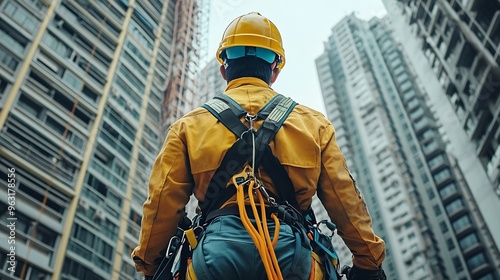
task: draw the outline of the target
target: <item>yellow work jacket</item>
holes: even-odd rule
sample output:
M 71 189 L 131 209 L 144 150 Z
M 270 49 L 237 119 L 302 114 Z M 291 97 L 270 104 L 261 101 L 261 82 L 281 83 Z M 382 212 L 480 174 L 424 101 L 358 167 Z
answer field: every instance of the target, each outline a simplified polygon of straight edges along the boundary
M 331 123 L 320 113 L 305 106 L 297 105 L 286 120 L 270 144 L 274 154 L 285 168 L 293 184 L 299 204 L 304 211 L 311 205 L 313 195 L 316 193 L 336 226 L 340 235 L 353 254 L 353 263 L 360 268 L 375 269 L 380 266 L 385 256 L 384 241 L 374 234 L 371 227 L 371 219 L 364 201 L 350 175 L 344 157 L 335 141 L 335 132 Z M 199 107 L 181 118 L 170 127 L 163 146 L 154 164 L 149 182 L 148 197 L 143 206 L 143 215 L 138 247 L 132 253 L 137 270 L 147 275 L 153 275 L 171 237 L 175 234 L 186 204 L 193 193 L 198 200 L 203 201 L 205 192 L 214 173 L 219 166 L 226 152 L 237 141 L 236 136 L 205 109 Z M 239 78 L 228 83 L 225 93 L 236 101 L 250 114 L 255 114 L 277 94 L 269 85 L 257 78 Z M 265 172 L 261 170 L 260 175 L 265 187 L 276 193 L 274 186 Z M 258 128 L 263 120 L 259 120 L 254 127 Z

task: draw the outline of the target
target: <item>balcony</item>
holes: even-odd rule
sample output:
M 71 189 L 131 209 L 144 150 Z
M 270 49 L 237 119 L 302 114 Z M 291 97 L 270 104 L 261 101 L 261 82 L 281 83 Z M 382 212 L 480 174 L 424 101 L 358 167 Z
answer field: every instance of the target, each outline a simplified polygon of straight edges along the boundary
M 462 200 L 460 199 L 456 199 L 445 207 L 449 218 L 452 219 L 454 219 L 466 213 L 467 211 L 466 207 L 463 204 Z
M 454 191 L 451 191 L 442 196 L 442 197 L 441 201 L 445 204 L 448 203 L 453 200 L 459 197 L 460 195 L 460 193 L 456 190 L 452 190 Z
M 472 279 L 479 279 L 478 277 L 483 274 L 491 270 L 492 270 L 491 264 L 489 263 L 484 263 L 480 265 L 471 270 L 471 273 Z
M 500 148 L 497 147 L 495 153 L 490 160 L 487 165 L 487 173 L 492 182 L 493 182 L 497 179 L 496 178 L 500 176 Z
M 407 103 L 407 111 L 411 113 L 411 112 L 420 107 L 421 104 L 420 103 L 418 99 L 415 99 L 411 100 L 411 101 Z
M 96 160 L 92 160 L 90 164 L 91 169 L 93 170 L 103 178 L 106 178 L 103 181 L 111 183 L 108 185 L 116 186 L 119 190 L 124 191 L 126 190 L 127 182 L 115 174 L 115 172 L 111 170 L 111 169 L 100 162 Z
M 445 167 L 448 167 L 448 163 L 443 154 L 440 154 L 429 161 L 428 164 L 429 167 L 433 173 L 436 173 Z
M 423 129 L 426 128 L 432 127 L 432 123 L 429 118 L 425 117 L 419 121 L 414 123 L 414 128 L 417 133 Z
M 422 147 L 422 149 L 427 158 L 431 158 L 433 157 L 442 151 L 441 146 L 438 142 L 434 141 L 433 141 Z
M 468 223 L 457 225 L 453 224 L 453 227 L 455 231 L 455 233 L 457 237 L 462 237 L 469 233 L 473 232 L 475 230 L 475 226 L 471 223 L 470 222 Z M 481 243 L 476 243 L 479 244 Z M 468 249 L 470 248 L 465 248 Z

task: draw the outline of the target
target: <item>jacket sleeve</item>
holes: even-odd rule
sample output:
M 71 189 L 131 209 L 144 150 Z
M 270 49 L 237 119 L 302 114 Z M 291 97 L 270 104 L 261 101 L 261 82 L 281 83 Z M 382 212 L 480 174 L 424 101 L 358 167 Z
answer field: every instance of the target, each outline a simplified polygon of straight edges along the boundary
M 322 155 L 321 156 L 321 171 L 318 188 L 318 196 L 328 213 L 331 220 L 336 224 L 338 233 L 342 238 L 347 246 L 353 254 L 353 264 L 362 269 L 375 269 L 381 265 L 385 257 L 385 245 L 383 240 L 374 234 L 372 227 L 371 218 L 367 209 L 365 201 L 361 195 L 347 167 L 345 159 L 335 140 L 335 134 L 333 126 L 329 124 L 326 128 L 321 138 Z
M 153 166 L 149 181 L 148 196 L 143 205 L 143 214 L 139 239 L 139 244 L 131 254 L 137 270 L 145 275 L 154 275 L 159 263 L 164 255 L 170 238 L 176 233 L 177 225 L 184 213 L 184 208 L 188 201 L 193 189 L 193 183 L 188 163 L 186 146 L 177 134 L 171 128 L 167 135 L 164 145 L 157 158 Z

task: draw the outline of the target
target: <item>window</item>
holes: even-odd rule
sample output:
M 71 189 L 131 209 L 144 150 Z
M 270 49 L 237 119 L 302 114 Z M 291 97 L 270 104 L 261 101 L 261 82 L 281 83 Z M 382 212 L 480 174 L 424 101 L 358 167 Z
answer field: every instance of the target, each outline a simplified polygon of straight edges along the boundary
M 415 90 L 412 89 L 408 91 L 403 95 L 403 97 L 405 100 L 406 101 L 407 101 L 416 96 Z
M 422 174 L 422 176 L 421 174 L 422 180 L 424 184 L 430 181 L 429 180 L 429 179 L 427 175 L 426 174 Z
M 461 249 L 465 251 L 466 250 L 471 247 L 477 244 L 479 244 L 479 241 L 476 233 L 471 233 L 460 240 L 459 242 Z
M 84 244 L 91 248 L 93 247 L 95 238 L 95 235 L 85 228 L 77 224 L 75 224 L 73 228 L 73 232 L 72 237 L 80 241 Z
M 105 279 L 101 277 L 94 272 L 93 273 L 93 269 L 89 268 L 78 262 L 73 260 L 70 258 L 66 258 L 63 267 L 63 272 L 62 270 L 63 275 L 70 275 L 74 277 L 74 279 L 88 279 L 103 280 Z M 68 277 L 62 277 L 65 278 L 70 278 Z
M 460 272 L 464 270 L 463 264 L 462 263 L 459 257 L 454 257 L 453 260 L 453 262 L 456 272 Z
M 105 121 L 102 126 L 100 137 L 107 143 L 117 151 L 126 159 L 130 159 L 132 148 L 132 144 L 124 137 L 111 125 Z
M 83 81 L 70 71 L 68 70 L 66 70 L 62 78 L 66 85 L 75 91 L 78 92 L 80 91 L 83 83 Z
M 391 68 L 394 68 L 402 64 L 402 62 L 400 58 L 399 57 L 395 57 L 397 58 L 392 61 L 390 61 L 389 66 L 390 64 Z
M 92 63 L 92 61 L 88 61 L 82 57 L 79 58 L 77 65 L 88 75 L 86 76 L 90 77 L 101 86 L 105 84 L 107 76 L 107 74 L 101 71 L 101 67 L 97 67 L 98 64 Z
M 442 182 L 447 179 L 451 176 L 451 173 L 449 169 L 445 169 L 434 175 L 434 179 L 436 183 L 438 183 Z
M 489 273 L 485 275 L 478 279 L 479 280 L 493 280 L 495 279 L 492 273 Z
M 66 44 L 56 37 L 50 32 L 47 32 L 43 38 L 42 41 L 43 42 L 56 54 L 64 58 L 68 58 L 71 53 L 72 53 L 72 49 L 67 46 Z
M 431 169 L 433 169 L 438 166 L 444 163 L 445 161 L 444 155 L 442 154 L 438 154 L 440 155 L 436 156 L 429 161 L 428 164 Z
M 7 2 L 4 8 L 4 13 L 8 16 L 15 22 L 20 25 L 20 26 L 31 34 L 33 34 L 39 25 L 39 21 L 35 19 L 36 18 L 19 5 L 14 2 Z
M 453 240 L 454 239 L 448 238 L 446 243 L 447 243 L 448 250 L 453 250 L 455 248 L 455 244 Z
M 50 72 L 54 73 L 57 76 L 62 77 L 64 70 L 66 69 L 53 59 L 47 55 L 42 51 L 38 54 L 38 55 L 37 59 L 43 67 L 44 68 Z
M 91 89 L 85 85 L 83 88 L 82 93 L 85 98 L 93 103 L 97 103 L 98 95 L 97 93 L 96 93 Z
M 95 24 L 96 21 L 87 17 L 71 4 L 66 1 L 62 1 L 61 6 L 60 4 L 58 14 L 65 14 L 66 17 L 71 18 L 80 25 L 77 27 L 75 26 L 80 32 L 92 35 L 91 40 L 100 41 L 111 49 L 114 49 L 116 44 L 107 34 L 107 32 L 100 31 L 101 28 Z M 105 20 L 103 21 L 99 20 L 100 24 L 105 24 L 110 23 Z M 63 24 L 63 29 L 72 28 L 68 26 Z M 112 31 L 110 28 L 106 30 Z
M 427 194 L 430 200 L 434 199 L 435 197 L 435 193 L 433 188 L 431 187 L 430 187 L 426 189 L 427 193 Z
M 133 125 L 128 122 L 127 120 L 120 116 L 120 114 L 113 109 L 109 108 L 109 110 L 106 110 L 105 115 L 116 127 L 117 128 L 125 135 L 129 137 L 127 138 L 132 142 L 134 141 L 135 137 L 136 130 Z
M 405 82 L 401 84 L 400 88 L 402 92 L 403 92 L 411 88 L 412 86 L 412 82 L 410 80 L 406 80 Z
M 2 43 L 6 46 L 7 46 L 9 50 L 16 54 L 20 56 L 23 56 L 27 42 L 27 40 L 18 33 L 15 29 L 11 28 L 7 25 L 2 22 L 0 22 L 0 38 L 2 38 Z
M 26 236 L 32 236 L 34 233 L 34 238 L 38 241 L 52 248 L 53 248 L 57 238 L 58 234 L 40 223 L 36 223 L 36 221 L 31 218 L 20 213 L 16 213 L 17 220 L 16 221 L 16 231 L 23 234 L 20 238 L 26 238 Z M 0 217 L 5 220 L 7 219 L 7 207 L 0 203 L 0 204 L 5 211 L 6 212 L 0 213 Z
M 414 232 L 412 232 L 408 234 L 408 240 L 414 239 L 416 236 Z
M 484 253 L 482 252 L 480 252 L 467 260 L 467 263 L 470 269 L 473 270 L 478 267 L 488 262 L 487 261 L 487 260 Z
M 0 76 L 0 107 L 2 107 L 2 95 L 7 92 L 7 89 L 10 84 L 8 81 Z
M 139 43 L 151 51 L 153 50 L 152 38 L 149 36 L 147 32 L 146 32 L 134 22 L 132 21 L 130 25 L 130 29 L 129 29 Z
M 451 214 L 464 207 L 464 206 L 463 202 L 461 198 L 458 198 L 446 206 L 446 210 L 448 214 Z
M 131 85 L 136 88 L 138 92 L 142 94 L 144 91 L 144 86 L 143 81 L 139 80 L 123 63 L 118 70 L 120 74 L 122 74 L 125 80 L 130 82 Z
M 440 227 L 443 234 L 444 233 L 448 232 L 448 227 L 446 223 L 446 221 L 445 223 L 444 221 L 440 223 Z
M 18 101 L 18 106 L 23 109 L 22 111 L 37 118 L 41 118 L 42 114 L 44 110 L 42 106 L 31 99 L 27 97 L 25 93 L 22 93 Z
M 420 105 L 420 103 L 418 99 L 413 99 L 407 103 L 407 107 L 411 109 Z
M 440 193 L 441 198 L 445 198 L 452 194 L 457 192 L 457 188 L 455 183 L 451 183 L 447 185 L 439 190 L 439 195 Z
M 403 71 L 403 73 L 399 75 L 396 77 L 396 81 L 399 83 L 401 83 L 407 80 L 408 80 L 409 76 L 405 73 Z
M 15 72 L 19 63 L 15 56 L 11 54 L 11 53 L 7 51 L 2 47 L 0 47 L 0 65 L 2 65 L 9 69 L 13 72 Z
M 435 215 L 437 216 L 441 215 L 442 211 L 441 210 L 440 205 L 434 205 L 433 210 L 434 208 Z
M 134 74 L 138 74 L 139 78 L 145 80 L 147 79 L 148 72 L 146 71 L 149 70 L 139 63 L 126 51 L 127 52 L 123 52 L 122 61 L 130 64 L 132 69 L 134 69 Z
M 472 223 L 469 216 L 467 215 L 465 215 L 461 217 L 460 218 L 453 222 L 453 227 L 455 231 L 456 232 L 462 231 L 461 230 L 469 225 L 473 224 Z

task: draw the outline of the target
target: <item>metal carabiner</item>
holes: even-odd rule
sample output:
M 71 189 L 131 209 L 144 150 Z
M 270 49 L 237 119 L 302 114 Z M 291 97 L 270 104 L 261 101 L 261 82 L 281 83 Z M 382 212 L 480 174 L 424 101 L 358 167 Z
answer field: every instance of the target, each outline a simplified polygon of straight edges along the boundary
M 277 205 L 274 198 L 270 196 L 264 187 L 264 186 L 259 180 L 255 179 L 256 183 L 256 186 L 252 188 L 255 190 L 257 190 L 258 189 L 264 197 L 270 204 L 270 205 L 275 206 Z
M 172 257 L 172 255 L 176 253 L 179 245 L 180 245 L 182 240 L 177 236 L 173 236 L 169 241 L 166 252 L 166 258 L 168 258 Z M 174 248 L 172 248 L 174 244 L 173 243 L 174 240 L 177 240 L 177 243 L 176 243 Z
M 253 124 L 255 120 L 256 120 L 258 116 L 256 115 L 252 115 L 248 113 L 247 113 L 245 117 L 245 119 L 248 123 L 249 121 L 249 130 L 253 130 Z

